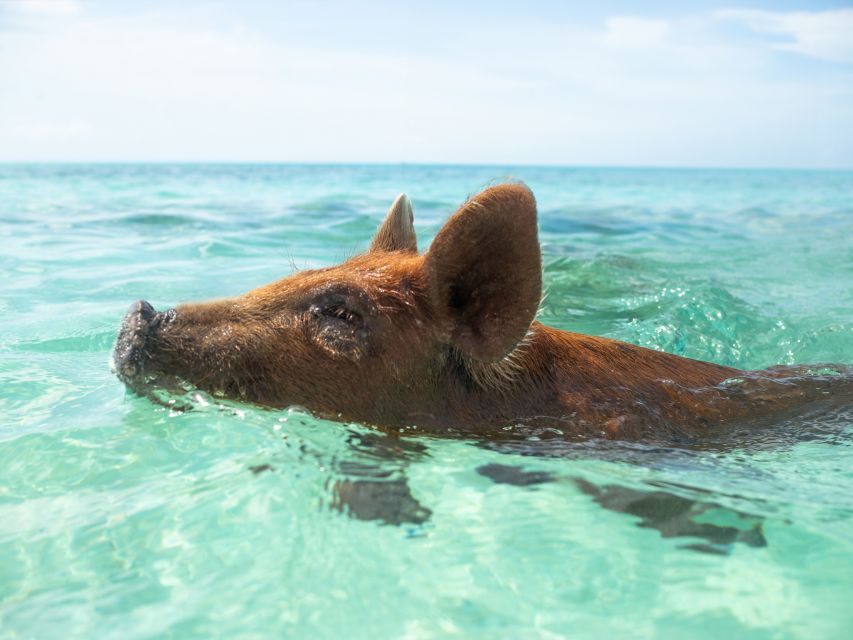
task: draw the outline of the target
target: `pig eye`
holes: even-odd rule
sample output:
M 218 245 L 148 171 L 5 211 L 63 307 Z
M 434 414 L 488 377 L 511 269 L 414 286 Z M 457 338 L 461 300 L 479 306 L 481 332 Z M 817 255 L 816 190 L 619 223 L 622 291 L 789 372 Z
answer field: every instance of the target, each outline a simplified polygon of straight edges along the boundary
M 356 313 L 339 304 L 336 304 L 325 307 L 321 314 L 327 317 L 341 319 L 348 323 L 352 323 L 360 319 L 360 316 Z
M 363 317 L 359 313 L 348 308 L 341 296 L 329 296 L 324 300 L 319 300 L 309 306 L 308 311 L 315 321 L 311 325 L 314 338 L 319 345 L 336 356 L 341 356 L 351 359 L 356 359 L 363 355 L 367 346 L 367 333 Z

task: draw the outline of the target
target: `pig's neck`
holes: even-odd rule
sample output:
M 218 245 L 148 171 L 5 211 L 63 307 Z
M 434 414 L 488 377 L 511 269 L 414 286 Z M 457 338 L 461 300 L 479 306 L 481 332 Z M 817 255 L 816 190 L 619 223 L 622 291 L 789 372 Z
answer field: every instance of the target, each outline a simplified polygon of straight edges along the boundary
M 528 336 L 510 356 L 496 364 L 473 364 L 458 357 L 449 356 L 431 392 L 420 395 L 408 405 L 412 410 L 402 420 L 432 430 L 454 429 L 456 425 L 475 425 L 474 431 L 497 428 L 520 423 L 548 426 L 570 424 L 572 429 L 599 429 L 601 423 L 636 415 L 636 406 L 643 403 L 658 406 L 689 403 L 690 398 L 674 400 L 672 389 L 707 388 L 737 374 L 737 370 L 647 349 L 618 341 L 562 331 L 534 323 Z M 678 420 L 683 413 L 679 407 L 672 417 Z

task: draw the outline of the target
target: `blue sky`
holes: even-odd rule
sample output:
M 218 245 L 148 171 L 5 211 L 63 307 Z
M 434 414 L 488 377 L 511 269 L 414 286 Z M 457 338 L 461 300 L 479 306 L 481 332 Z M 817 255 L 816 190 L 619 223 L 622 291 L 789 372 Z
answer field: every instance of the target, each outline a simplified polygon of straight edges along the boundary
M 230 1 L 135 2 L 84 0 L 0 0 L 0 161 L 204 161 L 403 162 L 592 165 L 853 168 L 853 3 L 849 2 L 546 2 L 466 2 Z

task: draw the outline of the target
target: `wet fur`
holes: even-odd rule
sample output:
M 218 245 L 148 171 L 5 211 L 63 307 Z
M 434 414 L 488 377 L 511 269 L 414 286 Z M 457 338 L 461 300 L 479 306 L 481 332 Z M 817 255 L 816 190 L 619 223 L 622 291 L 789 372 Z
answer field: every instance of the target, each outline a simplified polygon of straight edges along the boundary
M 777 369 L 752 373 L 672 355 L 613 340 L 557 330 L 534 321 L 542 298 L 541 263 L 533 195 L 523 184 L 503 184 L 488 189 L 465 202 L 442 229 L 426 254 L 418 254 L 409 200 L 398 197 L 367 252 L 330 268 L 301 272 L 232 299 L 179 306 L 148 340 L 143 374 L 126 382 L 181 380 L 219 396 L 275 407 L 300 405 L 325 418 L 373 425 L 391 431 L 414 429 L 423 433 L 500 438 L 509 424 L 548 429 L 564 438 L 656 439 L 697 438 L 726 423 L 789 411 L 826 397 L 827 389 L 841 402 L 851 401 L 850 376 L 803 377 L 803 369 Z

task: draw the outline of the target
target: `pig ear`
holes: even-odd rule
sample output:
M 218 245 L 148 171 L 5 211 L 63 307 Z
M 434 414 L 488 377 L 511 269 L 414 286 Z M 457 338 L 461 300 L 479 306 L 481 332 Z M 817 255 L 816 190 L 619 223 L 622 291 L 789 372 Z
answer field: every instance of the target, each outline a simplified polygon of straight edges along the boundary
M 464 354 L 477 360 L 491 362 L 499 360 L 513 350 L 526 334 L 534 318 L 541 300 L 541 261 L 537 230 L 535 199 L 528 188 L 521 184 L 506 184 L 489 188 L 467 201 L 449 220 L 438 234 L 425 258 L 425 268 L 433 301 L 449 321 L 451 342 Z
M 382 224 L 373 238 L 369 251 L 404 251 L 417 253 L 417 242 L 413 222 L 413 212 L 410 200 L 405 194 L 400 194 L 392 204 Z

